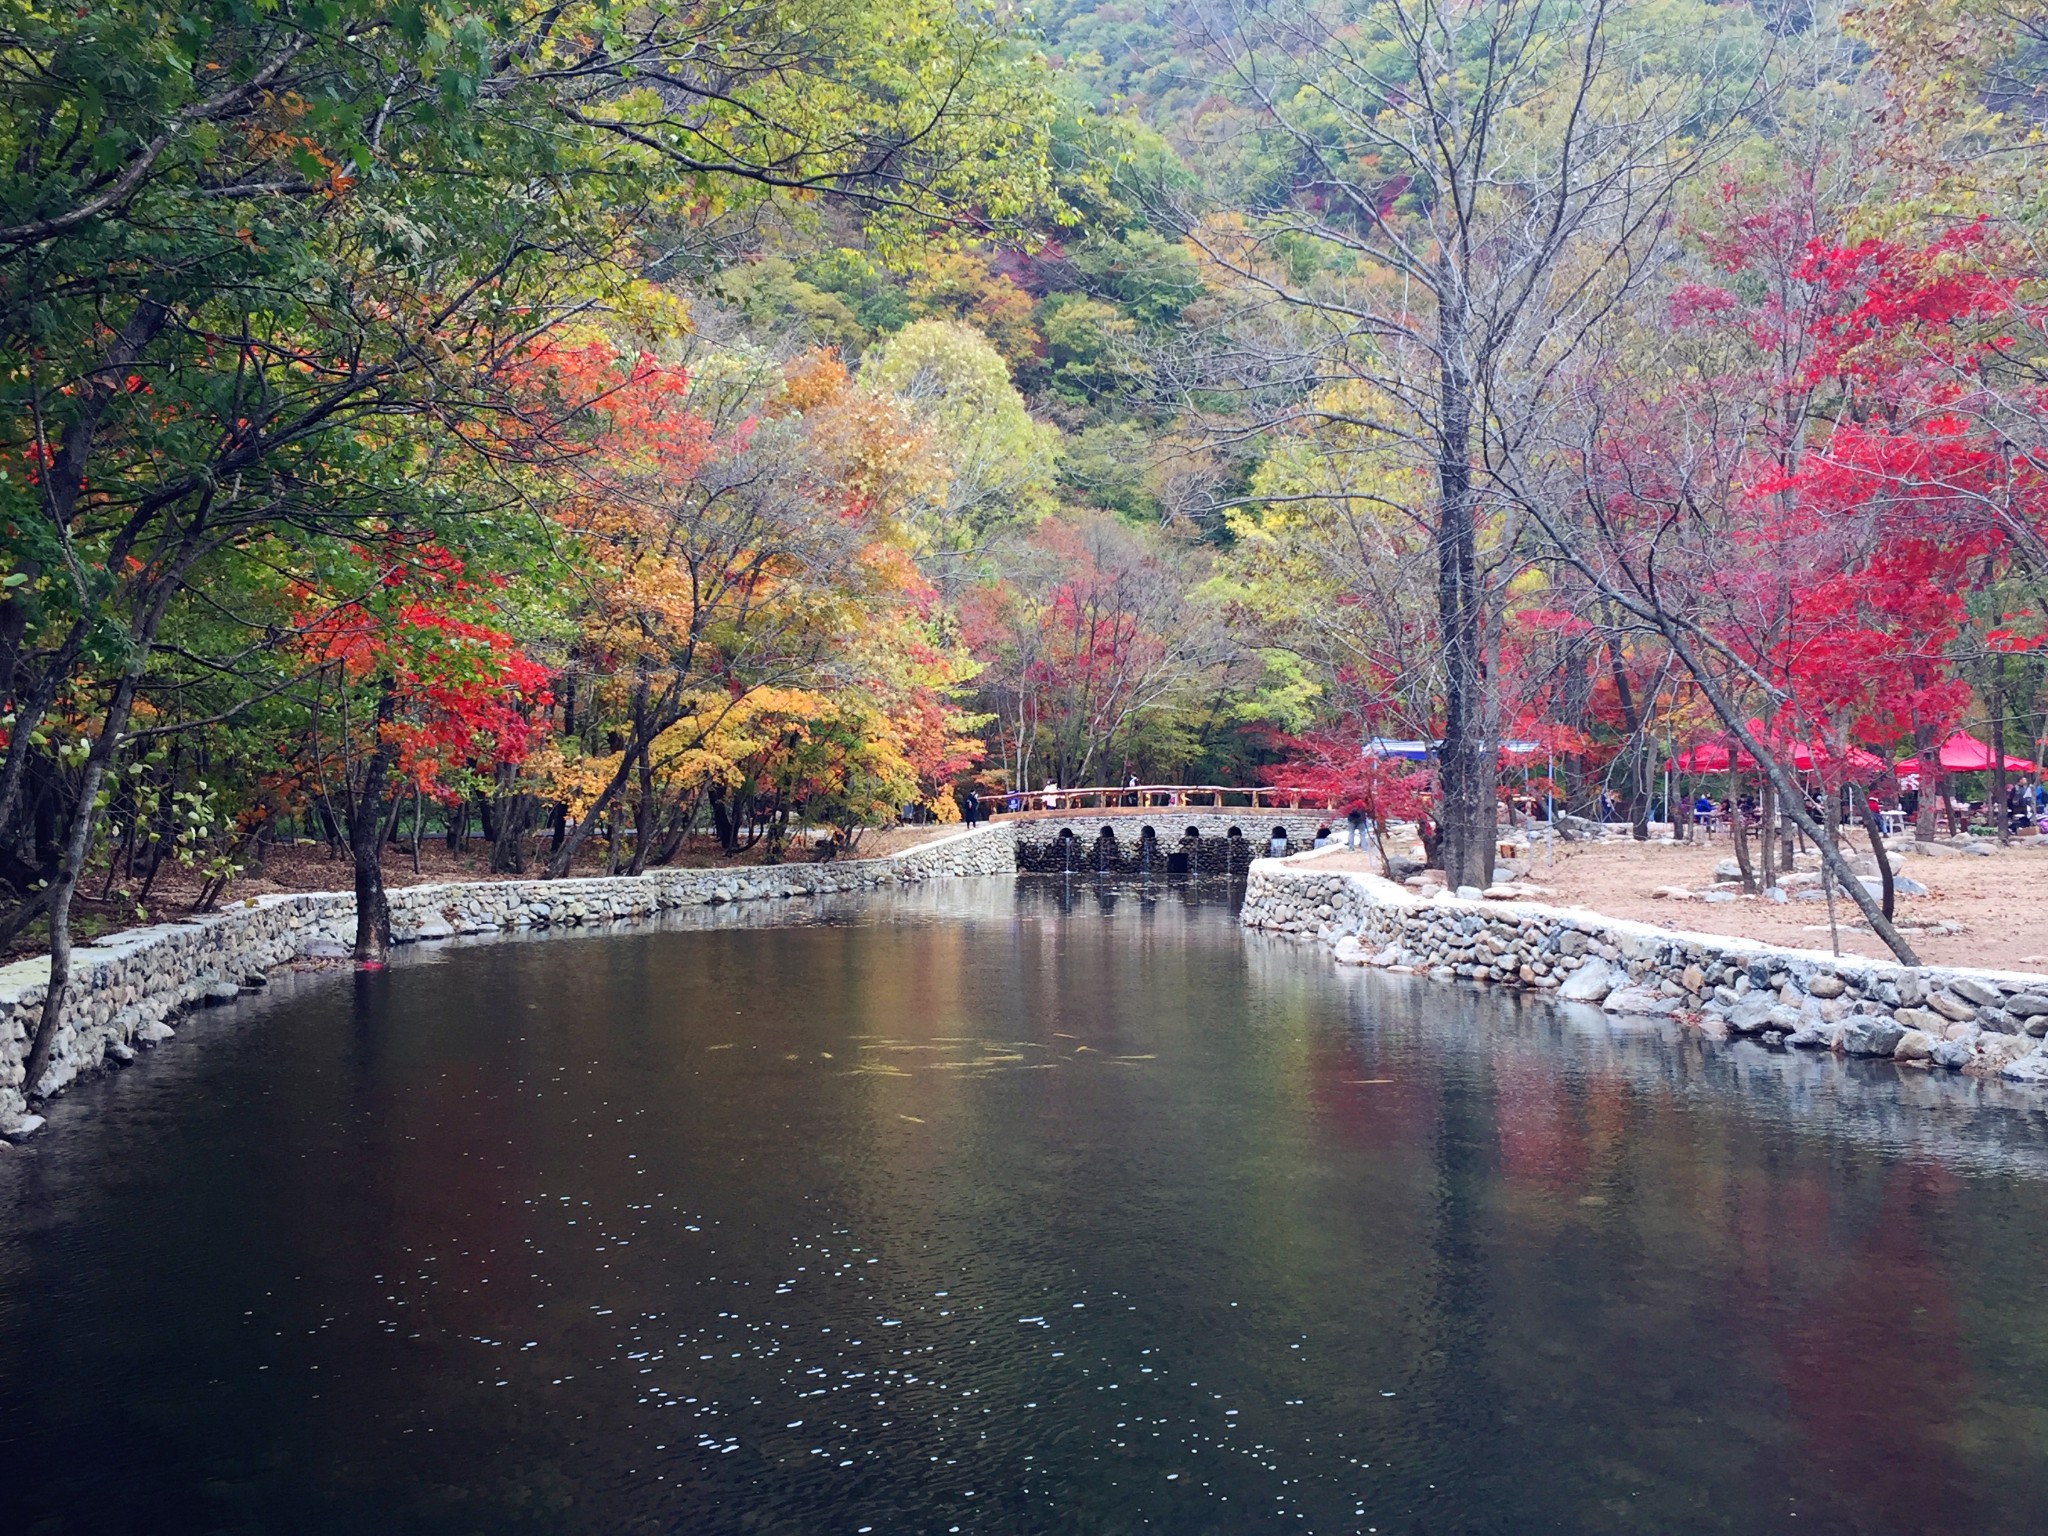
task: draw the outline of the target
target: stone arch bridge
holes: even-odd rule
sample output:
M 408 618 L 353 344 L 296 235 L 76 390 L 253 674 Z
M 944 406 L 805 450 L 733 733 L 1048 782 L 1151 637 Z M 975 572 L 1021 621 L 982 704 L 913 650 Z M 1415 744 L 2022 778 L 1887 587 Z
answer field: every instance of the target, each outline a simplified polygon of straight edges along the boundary
M 1343 818 L 1328 812 L 1256 807 L 1173 807 L 1151 806 L 1025 812 L 996 818 L 1014 829 L 1016 868 L 1028 873 L 1102 873 L 1132 875 L 1236 875 L 1244 873 L 1254 858 L 1265 856 L 1276 828 L 1284 831 L 1292 852 L 1311 847 L 1318 827 L 1329 826 L 1341 836 Z

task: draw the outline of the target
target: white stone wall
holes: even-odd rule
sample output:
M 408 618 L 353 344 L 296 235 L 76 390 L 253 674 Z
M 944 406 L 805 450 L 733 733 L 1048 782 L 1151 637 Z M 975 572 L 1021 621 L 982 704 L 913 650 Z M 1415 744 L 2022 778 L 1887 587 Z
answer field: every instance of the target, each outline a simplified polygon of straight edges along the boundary
M 2048 1083 L 2048 976 L 1901 965 L 1771 946 L 1758 941 L 1669 930 L 1583 911 L 1522 902 L 1425 897 L 1385 879 L 1262 860 L 1251 865 L 1241 920 L 1250 927 L 1303 936 L 1332 946 L 1337 961 L 1554 992 L 1563 1000 L 1600 1006 L 1610 1013 L 1672 1017 L 1716 1035 L 1757 1034 L 1774 1044 L 1892 1058 L 2030 1083 Z
M 354 900 L 352 892 L 260 896 L 197 919 L 125 931 L 76 949 L 71 990 L 42 1086 L 46 1096 L 60 1092 L 79 1076 L 173 1037 L 172 1021 L 188 1007 L 232 999 L 276 969 L 305 959 L 345 957 L 353 938 Z M 1000 824 L 953 833 L 891 857 L 706 870 L 660 869 L 635 877 L 463 882 L 391 890 L 393 937 L 401 942 L 552 927 L 631 921 L 676 908 L 859 891 L 943 877 L 1014 874 L 1014 836 L 1009 826 Z M 0 967 L 0 1136 L 25 1136 L 42 1122 L 24 1109 L 24 1063 L 48 983 L 48 958 L 43 956 Z

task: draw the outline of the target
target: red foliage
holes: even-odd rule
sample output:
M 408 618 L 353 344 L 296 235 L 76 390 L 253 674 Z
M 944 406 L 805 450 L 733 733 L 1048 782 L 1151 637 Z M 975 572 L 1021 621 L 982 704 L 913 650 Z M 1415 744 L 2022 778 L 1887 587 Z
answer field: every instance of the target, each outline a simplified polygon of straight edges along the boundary
M 545 669 L 525 655 L 508 634 L 464 613 L 488 611 L 488 595 L 501 584 L 488 577 L 480 584 L 466 575 L 462 562 L 442 548 L 378 551 L 364 595 L 329 604 L 308 589 L 298 643 L 313 662 L 336 669 L 345 683 L 390 689 L 393 716 L 383 730 L 396 749 L 398 775 L 424 792 L 449 799 L 462 793 L 461 774 L 523 761 L 533 748 L 552 699 Z M 373 552 L 357 550 L 368 563 Z
M 1404 761 L 1365 754 L 1357 734 L 1343 729 L 1277 737 L 1277 745 L 1290 754 L 1284 762 L 1260 768 L 1261 782 L 1321 799 L 1338 811 L 1360 810 L 1382 828 L 1391 820 L 1427 820 L 1433 803 L 1429 773 Z

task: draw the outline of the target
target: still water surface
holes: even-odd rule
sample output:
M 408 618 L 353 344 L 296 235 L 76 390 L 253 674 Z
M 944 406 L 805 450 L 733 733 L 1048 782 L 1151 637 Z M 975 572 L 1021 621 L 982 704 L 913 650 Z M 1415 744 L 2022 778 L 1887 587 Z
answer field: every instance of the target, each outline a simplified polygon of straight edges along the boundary
M 726 912 L 669 928 L 420 951 L 382 976 L 312 975 L 188 1024 L 180 1044 L 64 1100 L 37 1144 L 0 1157 L 0 1494 L 12 1532 L 54 1533 L 931 1533 L 2024 1532 L 2048 1529 L 2048 1128 L 2027 1099 L 1868 1067 L 1670 1041 L 1502 996 L 1335 970 L 1306 950 L 1241 934 L 1224 897 L 981 882 L 866 901 Z

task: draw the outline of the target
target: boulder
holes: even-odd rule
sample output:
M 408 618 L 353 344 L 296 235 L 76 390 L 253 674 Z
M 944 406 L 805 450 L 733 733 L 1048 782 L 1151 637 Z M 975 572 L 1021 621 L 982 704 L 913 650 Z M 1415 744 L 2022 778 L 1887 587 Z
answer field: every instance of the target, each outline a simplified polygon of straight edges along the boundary
M 2010 1081 L 2034 1084 L 2048 1083 L 2048 1056 L 2038 1052 L 2005 1064 L 1999 1076 Z
M 2006 1011 L 2021 1019 L 2029 1019 L 2048 1015 L 2048 996 L 2030 992 L 2021 992 L 2007 999 L 2004 1004 Z
M 1565 1001 L 1599 1003 L 1622 982 L 1604 960 L 1595 958 L 1588 961 L 1571 974 L 1558 989 L 1558 996 Z
M 1974 1053 L 1977 1064 L 1994 1071 L 2001 1069 L 2008 1063 L 2036 1054 L 2039 1048 L 2038 1043 L 2030 1038 L 1988 1034 L 1984 1034 L 1974 1042 Z
M 1936 1065 L 1954 1070 L 1963 1068 L 1969 1064 L 1974 1054 L 1970 1043 L 1966 1041 L 1944 1041 L 1936 1042 L 1930 1049 L 1930 1060 Z
M 1917 1061 L 1928 1060 L 1937 1041 L 1936 1037 L 1924 1031 L 1909 1029 L 1902 1033 L 1892 1053 L 1894 1059 L 1904 1061 Z
M 1997 988 L 1971 977 L 1956 977 L 1949 982 L 1949 990 L 1968 1001 L 1981 1007 L 2001 1005 L 2004 996 Z
M 1977 1013 L 1977 1006 L 1955 994 L 1951 989 L 1931 994 L 1926 1001 L 1927 1007 L 1951 1020 L 1959 1022 L 1973 1020 Z
M 1751 992 L 1740 999 L 1728 1015 L 1728 1022 L 1731 1029 L 1739 1033 L 1755 1033 L 1771 1026 L 1775 1005 L 1768 994 L 1761 992 Z
M 1903 1026 L 1939 1034 L 1944 1033 L 1952 1021 L 1930 1010 L 1913 1007 L 1901 1007 L 1896 1012 L 1896 1018 Z
M 1847 1026 L 1835 1023 L 1810 1023 L 1786 1036 L 1786 1044 L 1799 1049 L 1833 1049 L 1839 1045 Z
M 1929 895 L 1929 888 L 1917 880 L 1902 874 L 1894 877 L 1894 890 L 1897 895 L 1907 897 L 1923 897 Z
M 1665 1016 L 1677 1011 L 1679 1005 L 1676 999 L 1661 994 L 1646 987 L 1623 987 L 1610 992 L 1606 997 L 1602 1006 L 1609 1013 L 1643 1016 Z
M 1872 1017 L 1852 1019 L 1848 1024 L 1840 1041 L 1846 1054 L 1857 1056 L 1890 1056 L 1906 1032 L 1905 1027 L 1893 1019 Z
M 2021 1034 L 2020 1022 L 2005 1009 L 1994 1007 L 1987 1007 L 1979 1010 L 1974 1022 L 1985 1031 L 2002 1034 Z
M 1838 977 L 1830 974 L 1823 973 L 1812 976 L 1805 990 L 1812 996 L 1824 1000 L 1843 996 L 1847 985 Z

